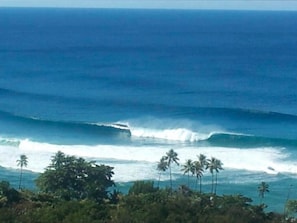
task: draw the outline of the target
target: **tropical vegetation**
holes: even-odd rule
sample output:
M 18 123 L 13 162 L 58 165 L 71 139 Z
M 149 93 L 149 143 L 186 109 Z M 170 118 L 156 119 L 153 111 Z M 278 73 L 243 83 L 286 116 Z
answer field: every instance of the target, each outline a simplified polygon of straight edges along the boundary
M 258 187 L 259 196 L 261 200 L 260 201 L 261 204 L 264 198 L 265 193 L 269 192 L 269 186 L 266 182 L 262 181 L 260 185 Z
M 175 163 L 177 165 L 179 165 L 179 161 L 178 154 L 172 149 L 170 149 L 166 154 L 166 156 L 164 156 L 165 160 L 166 160 L 168 168 L 169 168 L 170 176 L 170 186 L 171 190 L 173 189 L 172 180 L 172 164 Z
M 294 216 L 297 212 L 297 201 L 289 200 L 285 207 L 285 213 L 281 214 L 265 211 L 266 206 L 262 202 L 258 205 L 253 204 L 251 199 L 241 195 L 217 195 L 216 190 L 219 170 L 223 170 L 221 161 L 215 158 L 207 159 L 203 154 L 198 155 L 197 160 L 187 160 L 182 166 L 183 173 L 187 175 L 188 184 L 173 188 L 171 174 L 171 164 L 178 164 L 178 155 L 174 150 L 170 150 L 157 164 L 157 170 L 161 173 L 169 169 L 170 181 L 170 187 L 159 188 L 160 177 L 156 188 L 153 181 L 135 181 L 126 195 L 117 191 L 113 179 L 113 167 L 102 165 L 72 156 L 68 156 L 61 152 L 56 153 L 52 158 L 51 163 L 36 181 L 38 191 L 32 191 L 21 188 L 16 190 L 6 181 L 0 181 L 0 223 L 78 223 L 137 223 L 141 222 L 148 223 L 162 222 L 215 223 L 268 223 L 295 222 Z M 212 178 L 212 188 L 210 192 L 201 193 L 201 179 L 206 168 L 210 171 Z M 270 187 L 267 183 L 262 182 L 258 188 L 259 195 L 262 200 Z M 200 188 L 190 188 L 189 179 L 193 175 L 200 184 Z
M 26 155 L 22 154 L 21 156 L 20 154 L 20 159 L 17 160 L 17 165 L 20 166 L 20 170 L 19 185 L 19 189 L 21 189 L 22 183 L 23 171 L 23 167 L 27 167 L 28 163 L 28 159 Z
M 42 174 L 41 173 L 35 183 L 41 192 L 46 193 L 64 200 L 69 200 L 90 199 L 99 202 L 108 198 L 108 188 L 114 186 L 114 183 L 112 179 L 113 174 L 113 167 L 103 165 L 99 165 L 94 162 L 88 162 L 82 158 L 77 158 L 73 156 L 67 156 L 61 152 L 58 152 L 52 159 L 51 163 Z
M 212 193 L 216 194 L 217 184 L 217 175 L 219 171 L 223 169 L 222 166 L 223 165 L 221 161 L 213 157 L 210 158 L 212 159 L 208 159 L 206 163 L 206 169 L 210 169 L 209 170 L 212 176 L 212 182 L 211 193 Z M 215 181 L 214 179 L 215 177 Z
M 190 187 L 190 174 L 194 175 L 195 171 L 195 167 L 193 161 L 190 159 L 186 160 L 186 163 L 184 164 L 182 169 L 181 170 L 185 173 L 183 174 L 187 174 L 188 178 L 188 187 Z
M 160 160 L 157 165 L 157 170 L 160 171 L 159 173 L 158 188 L 160 183 L 161 177 L 162 172 L 165 172 L 168 168 L 168 164 L 167 159 L 164 155 Z

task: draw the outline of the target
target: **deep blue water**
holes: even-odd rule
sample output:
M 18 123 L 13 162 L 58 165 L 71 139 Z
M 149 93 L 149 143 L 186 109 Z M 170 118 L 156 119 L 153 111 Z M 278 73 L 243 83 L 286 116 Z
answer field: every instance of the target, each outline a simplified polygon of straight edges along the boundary
M 0 8 L 0 167 L 0 179 L 6 179 L 17 185 L 16 161 L 21 153 L 29 157 L 28 169 L 37 173 L 28 173 L 26 180 L 28 187 L 34 187 L 33 179 L 49 164 L 52 155 L 59 150 L 71 155 L 82 156 L 88 159 L 115 166 L 115 180 L 120 184 L 140 179 L 159 179 L 156 162 L 172 147 L 179 155 L 181 164 L 188 158 L 194 159 L 200 153 L 220 159 L 224 164 L 224 170 L 220 174 L 221 193 L 245 193 L 257 200 L 257 184 L 264 180 L 270 184 L 270 194 L 266 196 L 272 210 L 282 210 L 290 185 L 296 183 L 297 165 L 295 161 L 297 157 L 297 93 L 296 89 L 297 83 L 297 12 L 165 10 L 49 9 Z M 176 185 L 186 182 L 179 167 L 175 167 Z M 205 173 L 205 188 L 209 187 L 211 180 L 210 173 Z M 169 176 L 163 175 L 165 186 Z

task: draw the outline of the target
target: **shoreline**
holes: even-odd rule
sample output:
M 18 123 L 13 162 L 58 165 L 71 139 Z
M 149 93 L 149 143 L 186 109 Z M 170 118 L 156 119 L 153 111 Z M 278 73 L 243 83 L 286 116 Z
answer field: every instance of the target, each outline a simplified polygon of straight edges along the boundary
M 264 201 L 268 206 L 266 211 L 271 211 L 276 212 L 281 214 L 283 212 L 284 204 L 288 198 L 291 199 L 297 199 L 297 196 L 294 192 L 294 188 L 289 185 L 297 185 L 297 179 L 289 178 L 273 182 L 267 182 L 270 186 L 270 192 L 266 194 Z M 218 183 L 218 195 L 242 195 L 250 198 L 254 201 L 251 203 L 255 205 L 259 204 L 260 199 L 258 195 L 257 186 L 260 183 L 249 183 L 245 184 L 241 183 Z M 16 188 L 18 184 L 19 180 L 19 169 L 7 169 L 3 167 L 0 167 L 0 179 L 10 182 L 12 186 Z M 24 188 L 35 191 L 36 189 L 35 183 L 35 179 L 41 174 L 29 171 L 24 171 L 23 180 Z M 123 182 L 119 182 L 115 181 L 116 185 L 116 189 L 120 191 L 126 195 L 135 181 Z M 186 184 L 187 180 L 186 176 L 185 176 L 173 181 L 174 188 L 178 188 L 181 184 Z M 203 192 L 205 193 L 210 192 L 211 184 L 209 180 L 203 186 Z M 160 188 L 164 188 L 169 187 L 170 184 L 169 180 L 160 181 Z M 193 189 L 195 182 L 194 178 L 190 180 L 191 189 Z M 155 187 L 158 183 L 158 180 L 153 180 Z M 151 181 L 149 178 L 143 181 Z M 141 179 L 138 180 L 142 181 Z

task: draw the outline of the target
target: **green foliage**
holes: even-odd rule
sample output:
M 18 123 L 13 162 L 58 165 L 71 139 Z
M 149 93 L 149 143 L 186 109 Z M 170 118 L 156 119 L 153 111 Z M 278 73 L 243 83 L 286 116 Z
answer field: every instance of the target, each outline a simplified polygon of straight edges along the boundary
M 105 207 L 89 201 L 80 202 L 76 201 L 71 201 L 67 202 L 62 202 L 53 207 L 49 207 L 42 209 L 38 212 L 33 214 L 33 218 L 38 219 L 43 219 L 43 222 L 54 222 L 73 223 L 86 222 L 90 223 L 95 222 L 104 222 L 99 219 L 105 219 L 106 215 Z
M 109 206 L 104 205 L 100 205 L 93 201 L 87 200 L 85 201 L 60 201 L 56 203 L 50 204 L 44 204 L 40 206 L 34 206 L 34 203 L 30 202 L 24 203 L 26 204 L 21 203 L 14 207 L 9 210 L 13 212 L 15 216 L 11 222 L 33 223 L 53 223 L 51 222 L 60 223 L 101 223 L 106 222 L 109 218 Z
M 111 179 L 113 172 L 113 168 L 108 166 L 102 165 L 98 165 L 93 162 L 88 162 L 81 158 L 77 158 L 73 156 L 67 156 L 61 152 L 58 152 L 53 158 L 51 163 L 44 173 L 41 174 L 36 181 L 37 187 L 43 192 L 52 194 L 61 198 L 65 200 L 72 200 L 74 199 L 79 200 L 87 198 L 96 200 L 98 202 L 102 202 L 103 200 L 108 198 L 108 189 L 115 184 Z
M 286 204 L 285 209 L 287 216 L 292 216 L 296 215 L 297 211 L 297 200 L 288 200 Z
M 0 207 L 0 222 L 3 223 L 12 223 L 16 222 L 15 219 L 16 217 L 14 212 L 13 209 L 9 208 L 6 208 Z
M 146 223 L 154 223 L 158 222 L 171 223 L 179 222 L 196 223 L 278 223 L 282 222 L 283 216 L 272 213 L 265 213 L 262 205 L 256 206 L 251 205 L 251 199 L 245 197 L 241 195 L 230 195 L 218 196 L 210 194 L 203 194 L 192 191 L 185 186 L 181 186 L 180 190 L 174 191 L 164 189 L 146 190 L 147 192 L 131 193 L 121 196 L 117 204 L 105 203 L 100 204 L 92 199 L 76 200 L 69 200 L 55 199 L 50 195 L 24 191 L 20 191 L 22 199 L 12 205 L 0 207 L 0 222 L 11 223 L 53 223 L 104 223 L 137 223 L 141 222 Z M 142 188 L 153 188 L 151 182 L 135 183 Z M 293 207 L 296 207 L 297 202 L 293 202 Z M 5 189 L 7 184 L 3 183 Z
M 5 195 L 10 188 L 10 183 L 7 181 L 1 181 L 0 184 L 0 196 L 5 196 Z
M 5 181 L 1 181 L 0 184 L 0 207 L 7 206 L 11 205 L 12 204 L 20 201 L 21 200 L 21 196 L 19 192 L 13 188 L 11 188 L 9 182 Z
M 159 190 L 155 192 L 144 194 L 129 194 L 123 197 L 118 205 L 117 209 L 112 211 L 112 215 L 113 223 L 121 223 L 128 222 L 135 223 L 142 222 L 146 223 L 163 222 L 171 223 L 172 222 L 219 223 L 257 223 L 280 222 L 282 217 L 278 215 L 266 214 L 260 206 L 255 206 L 250 205 L 251 199 L 239 195 L 231 196 L 213 196 L 205 194 L 199 194 L 191 191 L 190 195 L 178 192 L 170 193 L 166 192 L 166 190 Z
M 137 181 L 130 187 L 129 192 L 129 194 L 133 194 L 137 195 L 143 193 L 143 194 L 147 193 L 151 193 L 156 191 L 159 189 L 154 187 L 154 182 L 152 181 Z

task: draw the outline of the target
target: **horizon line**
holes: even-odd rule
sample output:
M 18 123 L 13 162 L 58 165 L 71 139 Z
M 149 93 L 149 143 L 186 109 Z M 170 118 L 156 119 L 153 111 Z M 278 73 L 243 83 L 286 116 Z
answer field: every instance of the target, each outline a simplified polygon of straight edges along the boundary
M 80 6 L 33 6 L 35 5 L 29 6 L 1 6 L 0 4 L 0 9 L 6 8 L 10 8 L 37 9 L 91 9 L 98 10 L 103 9 L 118 10 L 126 10 L 124 9 L 131 10 L 162 10 L 171 11 L 169 10 L 176 11 L 227 11 L 259 11 L 257 12 L 265 11 L 270 12 L 268 11 L 275 12 L 297 12 L 297 9 L 288 8 L 284 9 L 277 9 L 257 8 L 206 8 L 187 8 L 167 7 L 100 7 Z

